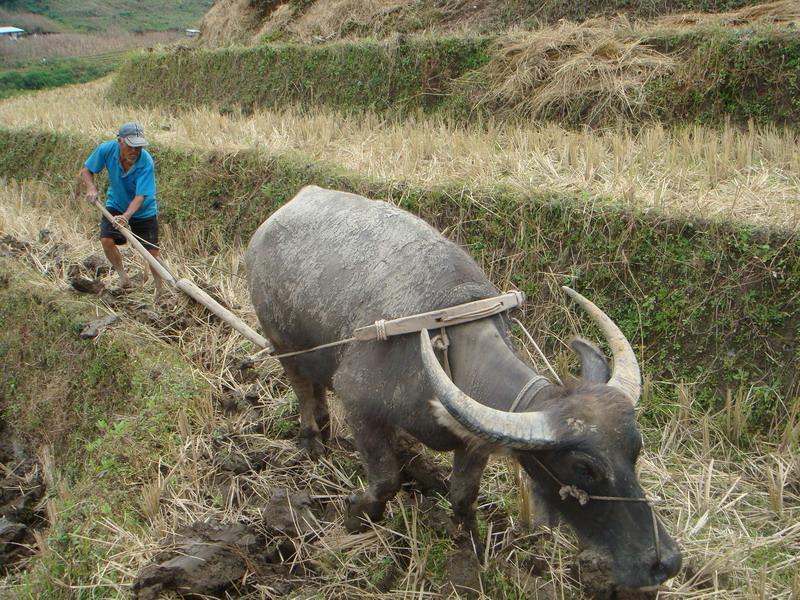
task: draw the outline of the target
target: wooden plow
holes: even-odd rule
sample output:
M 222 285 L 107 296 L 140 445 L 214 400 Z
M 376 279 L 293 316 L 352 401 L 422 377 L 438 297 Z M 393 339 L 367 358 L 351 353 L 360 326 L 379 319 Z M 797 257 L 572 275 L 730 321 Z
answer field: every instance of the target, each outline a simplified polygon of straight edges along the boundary
M 168 284 L 182 292 L 204 306 L 223 321 L 247 339 L 251 341 L 261 348 L 264 353 L 274 353 L 274 348 L 270 342 L 237 317 L 230 311 L 220 304 L 190 280 L 185 278 L 177 278 L 167 267 L 148 252 L 132 232 L 120 225 L 117 229 L 163 280 Z M 114 217 L 99 200 L 94 200 L 95 204 L 110 222 L 114 223 Z

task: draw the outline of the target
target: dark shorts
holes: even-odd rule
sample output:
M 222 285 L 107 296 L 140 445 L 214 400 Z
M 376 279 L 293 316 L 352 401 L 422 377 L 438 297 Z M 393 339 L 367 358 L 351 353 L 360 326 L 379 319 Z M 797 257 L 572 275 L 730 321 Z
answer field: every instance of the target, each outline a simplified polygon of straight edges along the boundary
M 145 219 L 133 219 L 129 222 L 128 227 L 138 238 L 139 240 L 146 249 L 156 248 L 158 244 L 158 221 L 156 217 Z M 100 238 L 110 238 L 114 241 L 115 245 L 122 245 L 126 243 L 125 237 L 103 216 L 100 226 Z M 107 209 L 114 216 L 122 214 L 121 212 L 114 209 Z

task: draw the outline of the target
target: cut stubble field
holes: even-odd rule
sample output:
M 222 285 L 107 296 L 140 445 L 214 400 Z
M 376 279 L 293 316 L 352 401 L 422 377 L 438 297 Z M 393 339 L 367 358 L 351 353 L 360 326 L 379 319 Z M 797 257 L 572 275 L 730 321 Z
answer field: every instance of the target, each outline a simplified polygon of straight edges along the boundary
M 77 586 L 104 595 L 125 594 L 134 575 L 158 550 L 161 539 L 195 521 L 246 522 L 258 520 L 259 503 L 276 488 L 307 489 L 336 508 L 318 527 L 313 540 L 299 545 L 289 580 L 300 589 L 326 597 L 375 598 L 437 597 L 437 585 L 447 581 L 438 552 L 451 553 L 450 539 L 433 529 L 411 495 L 402 494 L 390 503 L 385 520 L 359 535 L 346 535 L 342 525 L 343 499 L 361 479 L 354 467 L 358 459 L 352 449 L 333 447 L 330 456 L 316 464 L 304 459 L 292 438 L 296 399 L 283 382 L 278 364 L 271 360 L 260 367 L 259 400 L 254 410 L 230 417 L 201 402 L 190 421 L 184 413 L 177 417 L 180 442 L 174 454 L 159 457 L 159 466 L 127 483 L 145 528 L 114 511 L 93 524 L 91 536 L 76 531 L 73 543 L 98 548 L 91 562 L 73 563 L 66 553 L 66 575 L 37 573 L 58 587 Z M 680 576 L 659 593 L 659 598 L 794 599 L 800 592 L 800 481 L 795 428 L 788 428 L 781 440 L 751 443 L 746 451 L 738 444 L 741 424 L 735 403 L 714 414 L 692 409 L 690 392 L 685 387 L 677 405 L 665 408 L 661 421 L 642 424 L 646 449 L 638 464 L 644 487 L 683 549 L 685 567 Z M 507 510 L 510 518 L 503 528 L 487 527 L 485 553 L 480 559 L 483 581 L 478 598 L 536 598 L 577 597 L 581 592 L 575 578 L 576 541 L 564 530 L 543 528 L 529 535 L 516 496 L 515 472 L 505 459 L 496 459 L 484 475 L 480 504 L 485 515 Z M 0 187 L 0 232 L 32 243 L 25 261 L 53 287 L 66 288 L 67 267 L 98 251 L 93 235 L 96 217 L 74 199 L 55 196 L 39 183 L 3 183 Z M 149 345 L 162 346 L 180 354 L 217 393 L 252 393 L 249 385 L 237 380 L 234 367 L 239 361 L 241 341 L 232 331 L 200 318 L 181 301 L 161 317 L 167 320 L 194 313 L 193 324 L 178 337 L 139 322 L 135 314 L 123 314 L 122 328 Z M 164 252 L 175 267 L 199 281 L 214 282 L 218 295 L 251 323 L 255 322 L 242 275 L 243 248 L 231 246 L 209 256 L 196 230 L 188 227 L 166 230 Z M 230 477 L 220 470 L 224 456 L 267 452 L 276 457 L 259 472 Z M 391 590 L 379 591 L 375 582 L 382 569 L 395 564 L 403 566 Z M 52 540 L 42 533 L 34 556 L 53 561 Z M 333 439 L 348 435 L 339 407 L 333 402 Z M 242 598 L 272 597 L 270 584 L 254 577 L 254 590 Z M 49 478 L 63 482 L 65 466 L 51 460 Z M 130 306 L 147 306 L 149 290 L 130 295 Z M 59 499 L 53 497 L 49 511 L 56 525 L 68 517 L 59 515 Z M 48 262 L 56 245 L 61 248 L 59 265 Z M 141 263 L 125 250 L 126 261 L 134 271 Z M 76 572 L 89 570 L 80 580 L 69 576 L 70 564 Z M 11 591 L 26 580 L 0 582 Z M 50 230 L 46 241 L 37 243 L 42 229 Z M 529 565 L 539 565 L 536 578 L 528 574 Z M 111 310 L 98 301 L 99 315 Z M 136 419 L 119 413 L 115 420 Z M 104 494 L 101 484 L 92 493 Z M 91 459 L 102 464 L 102 454 Z
M 142 121 L 149 136 L 156 142 L 199 151 L 258 149 L 271 156 L 295 153 L 370 177 L 426 185 L 454 181 L 473 186 L 505 185 L 524 194 L 567 193 L 580 196 L 589 207 L 611 205 L 671 216 L 734 221 L 795 231 L 800 227 L 800 140 L 795 130 L 774 127 L 720 128 L 690 125 L 667 128 L 657 123 L 639 127 L 576 131 L 550 124 L 520 128 L 491 123 L 470 127 L 454 126 L 440 119 L 423 118 L 394 121 L 374 115 L 347 116 L 330 112 L 290 108 L 277 112 L 256 112 L 252 115 L 226 114 L 200 108 L 173 113 L 159 109 L 138 109 L 111 104 L 104 99 L 109 80 L 17 97 L 0 103 L 0 122 L 11 128 L 30 127 L 74 132 L 100 139 L 112 137 L 119 123 L 130 120 Z

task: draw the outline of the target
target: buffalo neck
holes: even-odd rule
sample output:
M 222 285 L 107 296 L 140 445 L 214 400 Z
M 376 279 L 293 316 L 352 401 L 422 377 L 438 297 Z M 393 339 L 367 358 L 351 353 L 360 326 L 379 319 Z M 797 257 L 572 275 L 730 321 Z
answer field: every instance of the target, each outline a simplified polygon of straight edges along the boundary
M 516 397 L 526 384 L 539 373 L 518 358 L 512 347 L 508 334 L 499 316 L 449 328 L 447 331 L 450 343 L 448 360 L 449 359 L 453 380 L 457 387 L 480 403 L 501 410 L 509 410 Z M 546 393 L 546 389 L 536 395 L 540 396 Z

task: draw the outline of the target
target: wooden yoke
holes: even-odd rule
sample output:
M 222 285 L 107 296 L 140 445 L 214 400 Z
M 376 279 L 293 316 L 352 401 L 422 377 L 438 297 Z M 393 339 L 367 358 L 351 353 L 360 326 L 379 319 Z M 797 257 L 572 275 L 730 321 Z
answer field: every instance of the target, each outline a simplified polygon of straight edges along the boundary
M 519 291 L 512 291 L 499 296 L 493 297 L 425 313 L 410 316 L 388 321 L 378 320 L 372 325 L 362 327 L 355 330 L 353 339 L 364 341 L 376 339 L 383 340 L 392 336 L 420 331 L 424 329 L 434 329 L 461 324 L 495 315 L 522 305 L 525 299 L 524 294 Z

